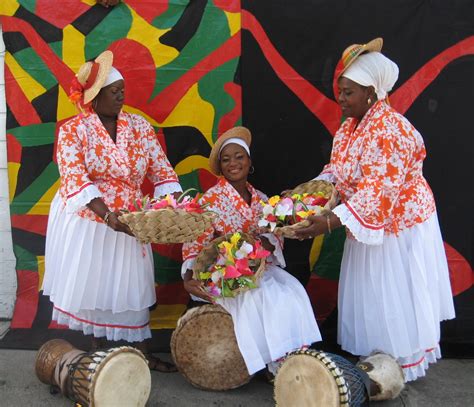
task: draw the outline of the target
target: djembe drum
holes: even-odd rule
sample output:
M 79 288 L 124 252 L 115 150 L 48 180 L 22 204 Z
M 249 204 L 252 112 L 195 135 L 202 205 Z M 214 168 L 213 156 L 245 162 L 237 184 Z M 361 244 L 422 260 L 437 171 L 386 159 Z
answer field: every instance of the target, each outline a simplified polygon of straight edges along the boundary
M 285 359 L 278 370 L 275 380 L 274 394 L 277 407 L 327 407 L 358 406 L 368 405 L 369 397 L 368 393 L 369 379 L 364 372 L 342 357 L 337 355 L 313 350 L 301 350 L 290 353 Z
M 123 405 L 130 406 L 145 406 L 151 390 L 151 376 L 147 361 L 140 351 L 132 347 L 124 346 L 101 351 L 89 352 L 80 351 L 65 341 L 57 342 L 52 344 L 48 342 L 39 350 L 36 360 L 36 372 L 41 381 L 59 387 L 62 394 L 85 407 L 89 406 L 103 407 Z M 56 361 L 53 374 L 51 367 L 54 360 Z M 66 351 L 62 355 L 58 356 L 62 351 Z M 50 352 L 53 356 L 47 356 Z
M 209 304 L 190 309 L 180 318 L 171 339 L 171 352 L 176 365 L 181 374 L 195 387 L 206 390 L 221 391 L 236 388 L 248 383 L 251 377 L 248 373 L 245 363 L 238 347 L 234 331 L 232 317 L 221 306 Z

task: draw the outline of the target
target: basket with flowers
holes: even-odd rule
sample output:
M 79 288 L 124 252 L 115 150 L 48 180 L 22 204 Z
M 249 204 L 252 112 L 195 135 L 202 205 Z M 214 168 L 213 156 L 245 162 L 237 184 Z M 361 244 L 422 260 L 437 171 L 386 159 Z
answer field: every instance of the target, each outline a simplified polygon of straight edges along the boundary
M 192 190 L 187 190 L 181 194 L 180 198 L 175 199 L 172 195 L 168 195 L 163 198 L 152 198 L 146 196 L 139 200 L 133 202 L 127 209 L 122 211 L 119 220 L 128 225 L 135 237 L 142 243 L 181 243 L 193 241 L 212 225 L 213 213 L 205 210 L 205 206 L 198 204 L 199 196 L 191 197 L 188 193 Z
M 259 240 L 254 239 L 250 234 L 238 233 L 228 234 L 215 239 L 207 246 L 202 249 L 195 261 L 193 268 L 193 272 L 194 278 L 204 282 L 204 288 L 212 297 L 234 297 L 240 293 L 258 286 L 258 282 L 262 275 L 265 269 L 265 260 L 271 253 L 264 249 Z
M 296 238 L 295 231 L 301 228 L 308 227 L 310 223 L 307 218 L 313 215 L 323 215 L 328 213 L 337 204 L 337 194 L 334 186 L 330 183 L 325 181 L 313 180 L 300 185 L 282 196 L 275 195 L 269 198 L 268 202 L 261 202 L 263 209 L 262 217 L 259 222 L 259 226 L 268 229 L 278 235 L 289 238 Z

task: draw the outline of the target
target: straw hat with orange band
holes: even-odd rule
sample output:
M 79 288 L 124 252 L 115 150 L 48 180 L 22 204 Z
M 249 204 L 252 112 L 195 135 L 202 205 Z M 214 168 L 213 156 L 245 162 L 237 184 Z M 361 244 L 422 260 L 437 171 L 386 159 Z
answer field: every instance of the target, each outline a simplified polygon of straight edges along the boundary
M 347 78 L 360 85 L 366 87 L 373 86 L 378 100 L 386 99 L 387 95 L 397 80 L 399 71 L 398 66 L 392 61 L 381 53 L 383 42 L 382 38 L 377 38 L 365 44 L 354 44 L 345 49 L 342 55 L 343 70 L 337 76 Z
M 119 71 L 112 66 L 113 62 L 113 53 L 107 49 L 99 55 L 94 61 L 87 62 L 80 67 L 78 72 L 72 83 L 69 98 L 78 108 L 81 111 L 89 107 L 90 103 L 97 96 L 101 89 L 118 80 L 124 79 Z

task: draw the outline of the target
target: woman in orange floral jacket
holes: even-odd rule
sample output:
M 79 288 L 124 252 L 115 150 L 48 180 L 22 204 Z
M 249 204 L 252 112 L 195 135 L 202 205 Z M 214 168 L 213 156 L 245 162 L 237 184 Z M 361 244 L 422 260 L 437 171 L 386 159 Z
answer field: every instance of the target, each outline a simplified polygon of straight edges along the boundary
M 382 351 L 397 358 L 408 382 L 424 375 L 429 363 L 440 357 L 440 321 L 455 318 L 446 259 L 432 192 L 421 171 L 426 153 L 422 137 L 409 121 L 386 103 L 385 99 L 398 77 L 398 66 L 380 53 L 383 40 L 377 39 L 365 45 L 353 45 L 343 52 L 344 69 L 338 81 L 339 101 L 343 114 L 347 118 L 335 135 L 330 162 L 317 178 L 333 182 L 341 198 L 341 202 L 328 217 L 316 216 L 311 218 L 312 225 L 298 233 L 301 239 L 328 232 L 337 227 L 346 226 L 347 236 L 341 268 L 338 305 L 339 311 L 338 340 L 343 349 L 356 355 L 366 356 L 375 351 Z
M 119 221 L 117 213 L 142 197 L 140 188 L 146 176 L 155 184 L 155 197 L 181 191 L 177 176 L 160 146 L 152 126 L 141 116 L 123 112 L 124 90 L 123 76 L 112 66 L 113 54 L 106 50 L 93 62 L 86 63 L 80 68 L 71 97 L 83 111 L 60 127 L 58 139 L 57 158 L 61 181 L 59 190 L 52 203 L 48 222 L 43 290 L 53 303 L 53 320 L 74 330 L 80 330 L 97 338 L 105 337 L 113 341 L 142 342 L 151 336 L 149 325 L 149 307 L 155 303 L 154 267 L 151 246 L 139 243 L 132 235 L 127 226 Z M 150 363 L 151 368 L 169 371 L 164 362 Z

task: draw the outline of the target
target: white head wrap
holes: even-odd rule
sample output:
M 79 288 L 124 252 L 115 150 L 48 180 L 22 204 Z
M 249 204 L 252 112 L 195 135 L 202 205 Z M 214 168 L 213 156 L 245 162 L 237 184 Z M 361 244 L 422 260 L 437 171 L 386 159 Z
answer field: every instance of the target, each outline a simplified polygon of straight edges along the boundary
M 378 100 L 383 100 L 396 82 L 398 78 L 399 70 L 397 65 L 392 61 L 379 52 L 369 52 L 358 57 L 347 69 L 342 75 L 343 76 L 363 86 L 373 86 L 377 95 Z
M 123 80 L 124 79 L 122 75 L 116 68 L 112 67 L 111 66 L 110 71 L 102 87 L 103 88 L 119 80 Z
M 230 138 L 225 141 L 222 145 L 219 150 L 218 157 L 218 159 L 220 159 L 221 153 L 224 147 L 228 145 L 229 144 L 237 144 L 243 147 L 244 149 L 247 153 L 250 158 L 250 151 L 248 146 L 245 142 L 245 141 L 239 138 L 233 137 L 235 138 Z

